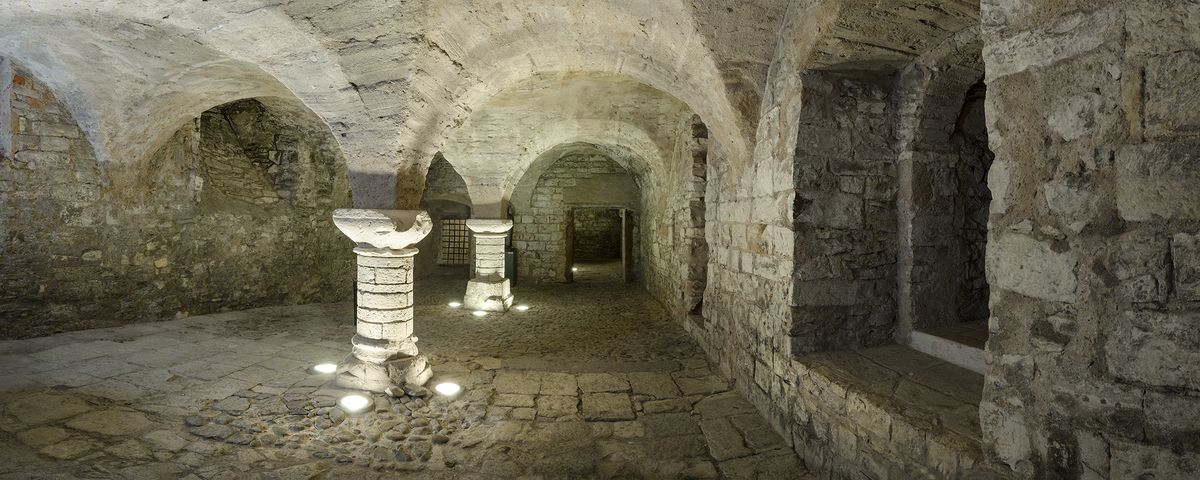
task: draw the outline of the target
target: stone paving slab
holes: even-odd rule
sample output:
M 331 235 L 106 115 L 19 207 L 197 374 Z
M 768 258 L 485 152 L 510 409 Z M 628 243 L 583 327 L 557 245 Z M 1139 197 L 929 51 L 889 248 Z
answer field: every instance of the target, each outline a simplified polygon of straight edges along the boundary
M 484 321 L 418 296 L 418 334 L 435 367 L 434 383 L 453 380 L 466 388 L 458 397 L 388 397 L 374 394 L 368 413 L 349 415 L 335 404 L 347 392 L 331 384 L 332 376 L 309 373 L 312 363 L 341 359 L 349 349 L 352 314 L 346 305 L 280 307 L 85 332 L 0 344 L 0 444 L 7 460 L 0 463 L 0 478 L 182 478 L 186 479 L 311 478 L 806 478 L 805 470 L 785 442 L 721 376 L 711 369 L 697 348 L 648 296 L 633 287 L 521 290 L 534 308 L 529 312 L 494 315 Z M 576 308 L 587 300 L 633 315 L 612 315 Z M 21 369 L 40 364 L 56 366 L 32 375 Z M 554 336 L 542 336 L 534 324 L 554 331 Z

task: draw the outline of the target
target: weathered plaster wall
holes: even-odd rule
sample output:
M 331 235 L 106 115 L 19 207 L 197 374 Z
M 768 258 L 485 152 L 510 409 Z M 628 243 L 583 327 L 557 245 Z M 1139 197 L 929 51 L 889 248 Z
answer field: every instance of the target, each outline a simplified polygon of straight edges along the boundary
M 271 109 L 251 100 L 215 109 L 175 134 L 151 159 L 135 184 L 114 184 L 99 167 L 90 145 L 72 117 L 50 91 L 19 66 L 15 69 L 12 105 L 14 155 L 0 159 L 0 319 L 0 338 L 24 337 L 261 305 L 341 300 L 350 293 L 350 246 L 331 225 L 330 210 L 350 203 L 344 164 L 334 144 L 306 127 L 316 120 L 298 118 L 286 109 Z
M 641 208 L 642 195 L 634 176 L 620 165 L 603 155 L 591 154 L 570 154 L 559 159 L 540 176 L 534 189 L 528 207 L 514 205 L 514 227 L 512 235 L 513 248 L 517 253 L 518 278 L 536 281 L 567 281 L 569 271 L 566 234 L 570 208 L 582 206 L 590 207 L 601 206 L 635 209 Z M 641 252 L 636 244 L 633 252 Z
M 892 147 L 894 120 L 891 97 L 892 78 L 888 76 L 857 76 L 811 71 L 803 76 L 803 94 L 795 156 L 795 260 L 796 264 L 792 335 L 794 353 L 856 348 L 887 343 L 894 339 L 896 258 L 895 153 Z
M 998 459 L 1024 474 L 1055 478 L 1196 478 L 1200 471 L 1200 299 L 1196 289 L 1200 208 L 1195 192 L 1200 179 L 1197 151 L 1200 138 L 1200 99 L 1193 84 L 1200 72 L 1200 5 L 1193 2 L 1056 1 L 1027 4 L 987 0 L 983 2 L 988 132 L 996 157 L 988 178 L 993 196 L 986 268 L 991 290 L 991 337 L 986 349 L 988 370 L 981 415 L 985 440 Z

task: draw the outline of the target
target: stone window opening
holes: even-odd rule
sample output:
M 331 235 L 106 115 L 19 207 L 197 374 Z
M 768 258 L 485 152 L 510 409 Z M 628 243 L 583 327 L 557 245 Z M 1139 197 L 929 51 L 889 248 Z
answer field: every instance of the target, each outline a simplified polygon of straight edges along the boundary
M 471 257 L 471 233 L 467 227 L 465 218 L 442 218 L 441 223 L 441 240 L 438 252 L 438 265 L 455 266 L 462 266 L 469 265 Z
M 991 195 L 987 185 L 987 173 L 994 156 L 988 146 L 988 136 L 984 112 L 986 85 L 980 79 L 968 89 L 948 129 L 951 133 L 943 145 L 932 145 L 928 154 L 914 158 L 913 189 L 913 270 L 911 275 L 912 311 L 912 330 L 908 343 L 915 349 L 980 373 L 984 370 L 983 350 L 988 337 L 988 306 L 989 288 L 985 275 L 984 266 Z

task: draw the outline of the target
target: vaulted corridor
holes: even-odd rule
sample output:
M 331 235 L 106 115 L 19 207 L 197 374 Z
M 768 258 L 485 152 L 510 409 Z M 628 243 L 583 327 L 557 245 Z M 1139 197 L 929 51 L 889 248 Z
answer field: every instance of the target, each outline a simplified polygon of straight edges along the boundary
M 1200 207 L 1193 193 L 1200 182 L 1200 2 L 1160 0 L 0 0 L 0 478 L 312 478 L 646 478 L 809 478 L 825 480 L 1192 479 L 1200 477 Z

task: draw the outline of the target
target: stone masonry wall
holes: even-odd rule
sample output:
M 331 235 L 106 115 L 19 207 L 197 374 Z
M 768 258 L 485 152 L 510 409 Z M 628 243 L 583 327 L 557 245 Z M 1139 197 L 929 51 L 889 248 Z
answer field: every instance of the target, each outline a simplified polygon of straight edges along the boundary
M 514 211 L 513 247 L 517 252 L 518 279 L 537 281 L 567 281 L 568 272 L 566 234 L 569 209 L 578 206 L 595 207 L 596 203 L 581 205 L 573 203 L 572 195 L 580 191 L 591 190 L 600 180 L 623 181 L 620 176 L 627 176 L 627 182 L 634 183 L 633 176 L 613 160 L 601 155 L 585 154 L 571 154 L 558 160 L 542 174 L 534 188 L 528 211 Z M 604 201 L 604 206 L 636 209 L 640 208 L 640 194 L 632 198 L 614 195 Z M 640 250 L 637 244 L 639 235 L 634 234 L 635 267 L 639 264 Z
M 893 341 L 894 336 L 897 234 L 895 201 L 896 181 L 895 154 L 892 144 L 894 122 L 890 94 L 890 78 L 864 78 L 812 71 L 804 75 L 804 103 L 801 109 L 796 150 L 795 245 L 795 275 L 794 318 L 790 333 L 795 353 L 875 346 Z
M 198 122 L 185 126 L 149 161 L 136 185 L 111 185 L 72 117 L 47 89 L 18 66 L 14 69 L 12 99 L 13 154 L 0 159 L 0 338 L 25 337 L 263 305 L 343 300 L 351 293 L 350 245 L 331 224 L 330 210 L 350 203 L 344 164 L 326 130 L 310 131 L 292 124 L 314 124 L 253 101 L 235 103 L 206 113 Z
M 579 208 L 574 210 L 573 218 L 574 224 L 574 260 L 579 261 L 607 261 L 621 258 L 621 237 L 622 221 L 619 209 L 592 208 Z
M 925 424 L 890 413 L 878 392 L 852 391 L 826 362 L 847 356 L 838 351 L 806 356 L 791 335 L 794 317 L 791 305 L 806 301 L 794 276 L 831 270 L 829 258 L 844 259 L 840 266 L 878 264 L 874 275 L 859 277 L 844 275 L 837 280 L 850 286 L 878 284 L 889 299 L 888 275 L 893 274 L 895 232 L 885 235 L 886 230 L 863 230 L 878 246 L 878 252 L 849 250 L 859 240 L 839 231 L 836 214 L 859 218 L 864 226 L 869 216 L 886 229 L 893 187 L 894 154 L 888 158 L 890 136 L 888 83 L 852 81 L 838 85 L 828 77 L 801 75 L 797 64 L 803 56 L 804 9 L 789 11 L 763 101 L 755 152 L 751 159 L 728 158 L 719 144 L 710 145 L 707 235 L 711 251 L 702 323 L 683 323 L 722 370 L 821 478 L 978 478 L 963 475 L 980 457 L 978 445 L 935 437 Z M 821 117 L 873 137 L 861 139 L 859 156 L 835 148 L 853 148 L 819 143 L 841 133 L 821 130 Z M 828 203 L 838 199 L 851 207 L 832 212 L 793 213 L 793 207 L 810 206 L 801 197 Z M 819 234 L 801 234 L 801 229 L 827 230 L 832 239 L 844 234 L 843 240 L 826 242 Z M 872 342 L 890 340 L 890 330 L 869 331 Z M 814 336 L 809 345 L 832 348 L 827 339 Z M 797 252 L 820 252 L 825 247 L 832 256 L 797 256 Z M 840 98 L 835 92 L 857 90 L 857 99 Z M 873 372 L 884 369 L 876 365 L 850 365 Z M 885 313 L 889 304 L 865 305 Z M 803 113 L 801 93 L 813 110 Z M 801 241 L 817 241 L 815 245 L 801 246 Z M 837 272 L 861 273 L 844 267 Z
M 987 369 L 981 421 L 989 452 L 1024 476 L 1048 478 L 1200 478 L 1200 243 L 1200 206 L 1195 193 L 1200 181 L 1200 99 L 1194 84 L 1200 70 L 1200 3 L 1165 1 L 1065 1 L 1023 5 L 994 0 L 983 1 L 984 59 L 988 66 L 987 120 L 994 160 L 989 177 L 992 200 L 986 265 L 991 289 L 991 335 L 986 352 Z
M 676 133 L 676 143 L 670 156 L 667 171 L 657 184 L 660 189 L 656 195 L 643 201 L 643 215 L 641 222 L 647 234 L 642 240 L 645 282 L 646 289 L 676 318 L 685 318 L 688 314 L 701 312 L 707 282 L 709 247 L 705 236 L 706 198 L 708 189 L 707 164 L 710 153 L 707 128 L 697 115 L 690 119 L 683 118 Z
M 709 252 L 703 314 L 701 322 L 683 321 L 684 327 L 696 338 L 712 360 L 785 438 L 792 442 L 794 396 L 791 395 L 796 376 L 788 370 L 793 358 L 788 333 L 792 323 L 794 233 L 792 207 L 795 195 L 794 168 L 796 134 L 799 124 L 800 84 L 795 61 L 796 47 L 783 33 L 778 51 L 791 52 L 772 63 L 770 78 L 764 92 L 755 148 L 750 158 L 730 157 L 722 143 L 710 140 L 708 148 L 705 234 Z M 787 23 L 795 27 L 798 17 L 789 14 Z

